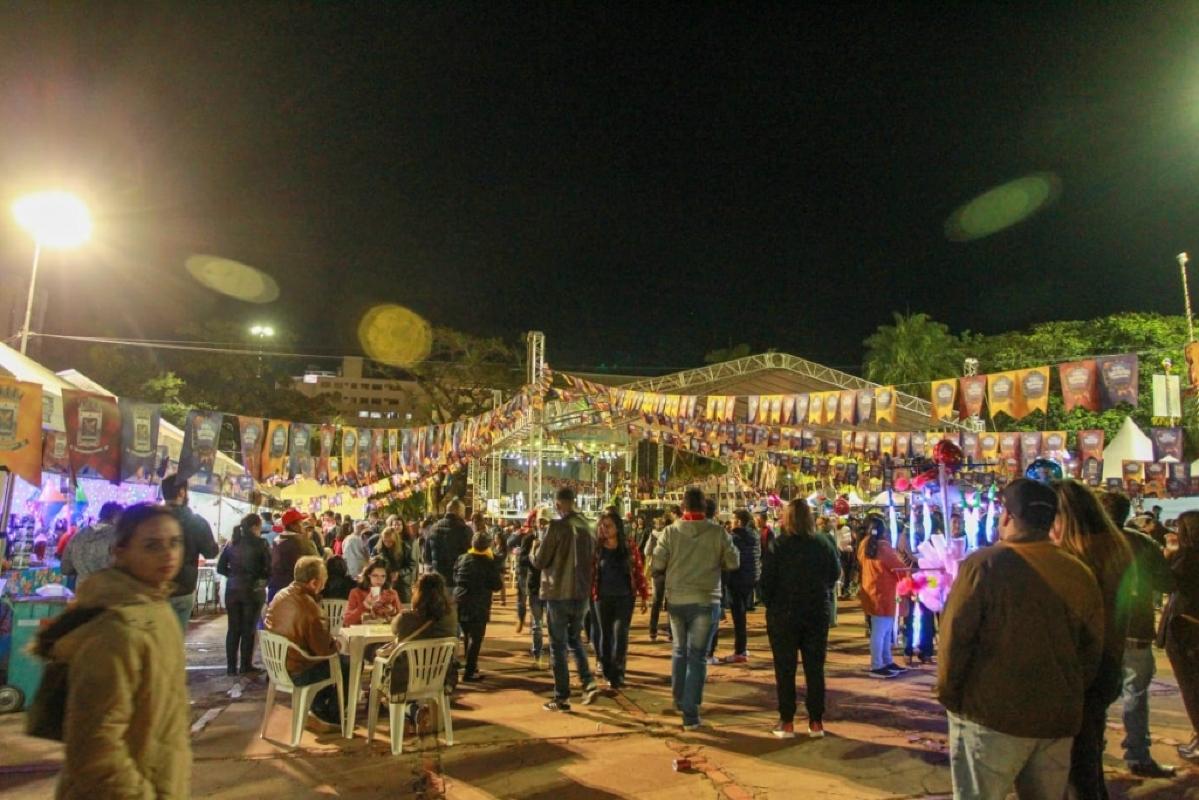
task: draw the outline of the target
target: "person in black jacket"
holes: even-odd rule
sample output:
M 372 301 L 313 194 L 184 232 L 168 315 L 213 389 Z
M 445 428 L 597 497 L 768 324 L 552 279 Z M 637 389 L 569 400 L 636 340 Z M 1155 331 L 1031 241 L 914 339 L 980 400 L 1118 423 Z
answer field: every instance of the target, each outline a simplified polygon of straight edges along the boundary
M 539 668 L 541 666 L 544 649 L 544 633 L 545 605 L 540 595 L 541 571 L 532 565 L 532 557 L 538 547 L 551 518 L 548 509 L 542 509 L 538 515 L 538 523 L 521 540 L 520 568 L 525 571 L 523 577 L 518 576 L 518 580 L 523 580 L 528 603 L 532 644 L 530 652 Z
M 755 589 L 761 577 L 761 564 L 762 558 L 760 537 L 753 528 L 750 513 L 744 509 L 737 509 L 734 513 L 734 527 L 731 533 L 732 540 L 740 555 L 739 569 L 724 574 L 724 584 L 734 625 L 735 645 L 733 654 L 722 659 L 726 663 L 744 663 L 748 661 L 747 640 L 747 615 Z
M 326 564 L 328 576 L 327 582 L 321 592 L 321 599 L 338 599 L 347 600 L 356 583 L 348 574 L 347 564 L 343 556 L 334 556 L 329 558 Z
M 459 559 L 471 547 L 472 533 L 464 521 L 465 509 L 464 503 L 456 498 L 448 504 L 445 516 L 432 527 L 429 534 L 427 560 L 438 573 L 442 575 L 451 591 L 455 585 L 454 576 L 456 565 Z
M 161 490 L 164 501 L 182 528 L 184 540 L 184 551 L 181 569 L 174 580 L 175 587 L 169 602 L 176 613 L 185 636 L 188 622 L 194 609 L 199 557 L 212 558 L 217 557 L 219 550 L 208 521 L 188 509 L 189 492 L 186 479 L 175 473 L 164 477 L 161 483 Z
M 839 555 L 831 539 L 816 533 L 811 511 L 804 499 L 794 499 L 785 507 L 780 534 L 770 542 L 764 559 L 760 586 L 766 610 L 767 630 L 773 655 L 780 720 L 773 733 L 780 738 L 794 738 L 793 720 L 796 709 L 796 674 L 797 654 L 802 656 L 806 690 L 805 703 L 809 719 L 809 737 L 818 738 L 824 735 L 825 686 L 824 667 L 827 650 L 829 622 L 828 594 L 840 575 Z
M 226 577 L 225 604 L 228 615 L 228 630 L 226 639 L 227 675 L 255 673 L 252 663 L 256 627 L 265 599 L 265 586 L 269 574 L 270 558 L 269 548 L 260 535 L 262 524 L 261 516 L 249 513 L 233 532 L 232 541 L 223 548 L 218 559 L 217 572 Z
M 489 620 L 493 593 L 500 590 L 502 582 L 499 566 L 491 550 L 491 537 L 485 530 L 474 534 L 471 549 L 459 558 L 454 569 L 454 586 L 453 595 L 457 606 L 458 620 L 463 633 L 466 658 L 464 682 L 475 682 L 483 679 L 478 670 L 478 657 Z

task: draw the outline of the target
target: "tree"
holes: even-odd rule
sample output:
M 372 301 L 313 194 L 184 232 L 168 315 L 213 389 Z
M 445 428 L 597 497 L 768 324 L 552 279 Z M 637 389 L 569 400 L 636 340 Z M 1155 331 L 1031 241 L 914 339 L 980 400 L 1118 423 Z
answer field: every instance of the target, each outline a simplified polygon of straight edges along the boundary
M 482 413 L 493 407 L 493 390 L 500 389 L 505 400 L 523 384 L 520 351 L 498 338 L 479 337 L 445 327 L 436 327 L 433 332 L 432 347 L 428 358 L 406 371 L 415 380 L 430 402 L 433 422 L 446 422 Z M 384 367 L 379 370 L 386 373 L 395 371 Z
M 922 313 L 903 315 L 895 312 L 893 325 L 882 325 L 863 342 L 866 348 L 864 372 L 867 379 L 881 384 L 903 386 L 908 393 L 927 397 L 930 389 L 928 382 L 935 379 L 960 375 L 963 352 L 961 339 L 951 334 L 947 326 Z

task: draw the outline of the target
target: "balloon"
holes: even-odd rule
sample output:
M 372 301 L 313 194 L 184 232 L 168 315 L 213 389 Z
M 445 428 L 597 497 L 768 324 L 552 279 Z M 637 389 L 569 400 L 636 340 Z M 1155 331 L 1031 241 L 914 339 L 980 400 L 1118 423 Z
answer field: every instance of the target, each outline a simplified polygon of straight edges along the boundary
M 839 496 L 834 502 L 833 507 L 834 512 L 840 516 L 844 516 L 850 513 L 850 505 L 847 498 L 843 496 Z
M 910 482 L 907 477 L 901 476 L 894 481 L 894 489 L 897 491 L 907 491 L 910 487 Z
M 1048 483 L 1053 480 L 1061 480 L 1064 474 L 1062 466 L 1058 461 L 1048 458 L 1038 458 L 1030 463 L 1025 473 L 1025 478 L 1044 483 Z
M 955 469 L 961 466 L 963 462 L 963 452 L 959 446 L 950 440 L 941 440 L 934 446 L 933 455 L 934 462 L 939 465 L 943 465 L 949 469 Z

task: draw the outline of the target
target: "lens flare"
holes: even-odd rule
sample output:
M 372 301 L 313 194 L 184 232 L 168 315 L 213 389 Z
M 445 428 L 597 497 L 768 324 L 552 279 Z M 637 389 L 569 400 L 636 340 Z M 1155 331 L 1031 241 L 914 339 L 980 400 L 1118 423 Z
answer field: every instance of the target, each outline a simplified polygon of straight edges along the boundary
M 248 303 L 263 304 L 272 302 L 279 298 L 280 292 L 278 285 L 273 278 L 260 270 L 233 260 L 211 255 L 196 254 L 189 257 L 185 262 L 185 268 L 199 283 L 216 292 Z
M 416 313 L 402 306 L 394 304 L 384 304 L 372 307 L 363 317 L 358 326 L 358 338 L 364 352 L 373 360 L 393 366 L 408 367 L 425 359 L 431 350 L 433 336 L 430 324 Z
M 1050 205 L 1060 194 L 1061 184 L 1056 175 L 1046 172 L 1027 175 L 991 189 L 958 208 L 945 222 L 945 236 L 952 241 L 969 241 L 983 238 L 1015 225 Z

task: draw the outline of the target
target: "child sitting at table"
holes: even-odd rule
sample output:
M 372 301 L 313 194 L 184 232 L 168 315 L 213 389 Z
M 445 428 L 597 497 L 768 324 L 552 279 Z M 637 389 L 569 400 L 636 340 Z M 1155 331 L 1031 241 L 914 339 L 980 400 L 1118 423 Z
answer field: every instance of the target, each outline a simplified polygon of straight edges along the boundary
M 344 626 L 377 623 L 390 623 L 400 612 L 402 606 L 398 594 L 389 587 L 388 563 L 382 557 L 377 557 L 368 563 L 362 572 L 358 585 L 350 593 L 343 619 Z

